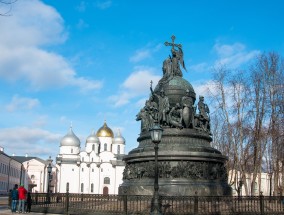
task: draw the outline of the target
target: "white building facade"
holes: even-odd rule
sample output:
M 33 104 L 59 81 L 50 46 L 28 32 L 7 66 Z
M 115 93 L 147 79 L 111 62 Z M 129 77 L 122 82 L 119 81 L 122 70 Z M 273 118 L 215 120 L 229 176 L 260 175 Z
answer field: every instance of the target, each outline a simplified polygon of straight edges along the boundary
M 13 188 L 15 184 L 20 184 L 23 180 L 21 179 L 25 178 L 25 172 L 22 167 L 22 163 L 14 159 L 13 158 L 13 157 L 6 154 L 3 147 L 0 147 L 0 195 L 6 194 L 10 192 L 8 191 Z
M 71 193 L 100 194 L 118 194 L 118 187 L 122 182 L 122 178 L 125 165 L 122 159 L 125 148 L 125 140 L 121 135 L 119 131 L 115 138 L 113 132 L 106 123 L 95 133 L 94 131 L 86 138 L 85 150 L 81 150 L 81 144 L 79 138 L 74 133 L 71 126 L 69 131 L 62 139 L 60 143 L 60 151 L 56 159 L 56 163 L 58 171 L 58 179 L 57 177 L 58 185 L 58 192 L 65 193 L 67 190 Z

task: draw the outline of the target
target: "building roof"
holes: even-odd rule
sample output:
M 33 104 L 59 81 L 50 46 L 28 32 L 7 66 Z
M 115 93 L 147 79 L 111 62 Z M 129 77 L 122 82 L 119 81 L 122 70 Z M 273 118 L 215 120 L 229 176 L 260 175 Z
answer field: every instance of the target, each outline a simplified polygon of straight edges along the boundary
M 23 163 L 30 160 L 34 159 L 39 161 L 40 162 L 45 164 L 49 162 L 47 161 L 37 157 L 20 156 L 12 156 L 10 157 L 17 161 L 21 163 Z

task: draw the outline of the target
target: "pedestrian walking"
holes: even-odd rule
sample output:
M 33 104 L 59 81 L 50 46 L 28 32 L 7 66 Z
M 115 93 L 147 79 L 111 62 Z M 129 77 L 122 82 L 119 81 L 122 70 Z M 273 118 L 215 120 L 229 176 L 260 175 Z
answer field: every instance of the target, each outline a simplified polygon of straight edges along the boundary
M 27 190 L 25 189 L 23 184 L 22 183 L 18 189 L 19 202 L 18 209 L 18 213 L 26 213 L 25 208 L 25 204 L 26 200 Z
M 16 208 L 18 203 L 18 186 L 19 185 L 15 184 L 13 189 L 11 191 L 11 211 L 12 213 L 16 212 Z

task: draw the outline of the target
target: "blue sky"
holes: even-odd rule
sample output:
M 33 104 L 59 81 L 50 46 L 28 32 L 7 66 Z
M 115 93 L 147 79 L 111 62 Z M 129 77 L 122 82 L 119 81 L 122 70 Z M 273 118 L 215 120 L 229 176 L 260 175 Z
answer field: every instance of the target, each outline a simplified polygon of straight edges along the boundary
M 183 44 L 184 58 L 188 72 L 184 72 L 184 76 L 193 86 L 198 96 L 205 93 L 207 88 L 211 84 L 213 67 L 223 64 L 232 69 L 245 68 L 256 55 L 262 52 L 276 51 L 283 56 L 284 52 L 284 4 L 282 0 L 234 1 L 208 1 L 179 0 L 173 1 L 163 0 L 119 0 L 78 1 L 72 0 L 18 0 L 10 9 L 0 5 L 0 13 L 9 11 L 8 16 L 0 16 L 0 144 L 8 154 L 36 156 L 47 159 L 50 154 L 53 158 L 59 153 L 60 139 L 66 134 L 72 121 L 74 133 L 81 139 L 81 148 L 84 149 L 86 137 L 90 134 L 92 129 L 99 130 L 105 119 L 116 135 L 119 128 L 126 141 L 126 153 L 137 146 L 137 138 L 140 132 L 140 123 L 134 120 L 149 94 L 149 84 L 151 79 L 156 84 L 162 74 L 162 62 L 170 53 L 170 48 L 164 46 L 164 41 L 170 41 L 173 33 L 176 37 L 176 42 Z

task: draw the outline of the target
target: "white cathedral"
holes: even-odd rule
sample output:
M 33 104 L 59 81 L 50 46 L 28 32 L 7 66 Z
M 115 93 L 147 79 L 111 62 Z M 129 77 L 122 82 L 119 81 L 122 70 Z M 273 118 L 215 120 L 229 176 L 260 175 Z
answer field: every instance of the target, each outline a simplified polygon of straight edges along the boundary
M 65 193 L 68 187 L 70 193 L 99 194 L 118 194 L 119 185 L 123 182 L 122 180 L 125 164 L 122 160 L 125 148 L 125 140 L 121 135 L 119 130 L 115 138 L 113 132 L 107 125 L 105 121 L 104 124 L 96 133 L 94 131 L 86 138 L 85 151 L 81 150 L 79 138 L 74 133 L 71 126 L 69 131 L 62 139 L 60 143 L 60 152 L 56 159 L 56 165 L 58 170 L 57 191 L 61 193 Z

